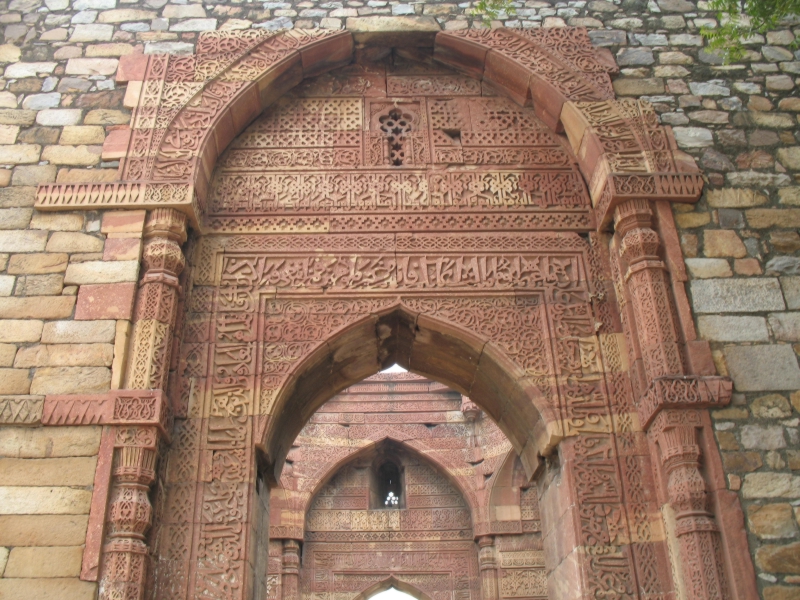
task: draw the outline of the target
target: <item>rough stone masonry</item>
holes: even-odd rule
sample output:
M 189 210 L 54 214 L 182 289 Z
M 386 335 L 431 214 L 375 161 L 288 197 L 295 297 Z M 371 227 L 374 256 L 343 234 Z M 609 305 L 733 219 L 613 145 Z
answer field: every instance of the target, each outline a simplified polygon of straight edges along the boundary
M 102 0 L 14 0 L 0 3 L 3 42 L 0 46 L 0 295 L 0 423 L 0 494 L 0 598 L 94 598 L 97 585 L 79 579 L 101 427 L 43 428 L 35 426 L 46 394 L 101 393 L 122 387 L 125 351 L 130 333 L 145 216 L 144 211 L 45 213 L 33 209 L 38 184 L 114 181 L 118 164 L 101 159 L 103 139 L 131 119 L 124 102 L 125 86 L 114 82 L 120 56 L 136 53 L 191 54 L 199 32 L 223 29 L 354 28 L 360 18 L 384 15 L 437 23 L 444 31 L 484 26 L 471 13 L 471 3 L 369 1 L 321 2 L 189 2 Z M 738 492 L 746 513 L 747 532 L 763 600 L 800 599 L 800 253 L 800 53 L 791 48 L 800 31 L 798 21 L 750 41 L 743 61 L 728 65 L 704 50 L 699 28 L 716 22 L 706 3 L 683 0 L 515 2 L 515 14 L 492 24 L 513 28 L 586 26 L 594 44 L 612 51 L 621 70 L 613 85 L 618 97 L 650 100 L 664 125 L 671 125 L 680 148 L 696 158 L 708 182 L 701 201 L 693 205 L 672 204 L 689 277 L 687 287 L 700 336 L 711 343 L 716 368 L 735 382 L 732 406 L 712 413 L 729 489 Z

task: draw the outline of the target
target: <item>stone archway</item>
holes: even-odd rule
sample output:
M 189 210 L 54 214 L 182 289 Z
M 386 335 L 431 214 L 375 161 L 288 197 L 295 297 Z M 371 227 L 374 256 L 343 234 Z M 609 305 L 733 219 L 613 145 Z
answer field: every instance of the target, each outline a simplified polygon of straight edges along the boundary
M 173 496 L 159 497 L 156 508 L 182 516 L 158 518 L 154 538 L 170 540 L 163 548 L 172 576 L 169 593 L 248 597 L 251 536 L 259 518 L 255 449 L 261 443 L 265 472 L 279 468 L 287 444 L 268 432 L 297 429 L 297 395 L 316 365 L 331 376 L 337 355 L 354 368 L 323 390 L 305 392 L 308 409 L 393 357 L 428 339 L 472 368 L 448 379 L 446 364 L 420 365 L 489 406 L 500 393 L 511 397 L 509 435 L 531 475 L 541 454 L 558 451 L 560 461 L 544 494 L 550 509 L 549 534 L 558 550 L 550 569 L 556 595 L 633 597 L 674 593 L 658 506 L 667 514 L 666 535 L 674 542 L 677 591 L 696 598 L 748 597 L 752 579 L 739 514 L 719 510 L 732 500 L 721 484 L 716 453 L 698 461 L 711 429 L 706 407 L 726 404 L 731 386 L 714 375 L 707 346 L 696 341 L 681 280 L 685 277 L 667 201 L 697 201 L 702 183 L 693 161 L 676 150 L 668 129 L 659 127 L 647 103 L 613 101 L 607 60 L 593 51 L 580 29 L 519 32 L 503 30 L 438 33 L 433 57 L 470 75 L 521 104 L 533 101 L 533 111 L 552 131 L 565 130 L 572 152 L 567 154 L 586 182 L 578 214 L 532 209 L 519 218 L 499 217 L 491 207 L 479 207 L 484 220 L 457 217 L 427 221 L 431 233 L 406 235 L 415 221 L 403 203 L 376 221 L 326 208 L 310 215 L 278 210 L 237 221 L 211 214 L 213 167 L 224 150 L 255 116 L 303 79 L 350 62 L 353 46 L 349 33 L 204 33 L 195 56 L 133 58 L 120 71 L 136 111 L 132 129 L 109 135 L 104 156 L 121 159 L 119 183 L 41 186 L 37 206 L 42 209 L 148 208 L 144 262 L 126 390 L 167 390 L 169 364 L 182 367 L 170 386 L 172 415 L 160 394 L 111 393 L 97 420 L 119 427 L 111 447 L 117 456 L 101 587 L 103 597 L 143 595 L 148 548 L 143 539 L 152 519 L 147 489 L 154 479 L 160 431 L 170 432 L 169 417 L 179 417 L 166 470 L 175 469 Z M 328 314 L 337 326 L 269 342 L 259 324 L 292 303 L 309 303 L 321 276 L 328 304 L 315 314 Z M 449 260 L 478 274 L 477 283 L 420 290 L 406 268 L 415 260 L 416 269 Z M 200 230 L 217 227 L 243 230 L 251 235 L 203 238 L 191 254 L 188 305 L 183 308 L 179 293 L 186 222 Z M 518 314 L 518 324 L 539 313 L 541 321 L 502 343 L 496 331 L 482 335 L 477 326 Z M 264 343 L 272 344 L 282 363 L 298 363 L 273 374 L 272 388 L 263 386 Z M 258 278 L 259 269 L 296 260 L 317 270 L 278 269 L 280 286 Z M 487 254 L 513 266 L 509 278 L 479 265 Z M 55 397 L 44 411 L 57 423 L 65 409 Z M 496 279 L 484 286 L 496 292 L 488 299 L 473 293 L 488 273 Z M 366 363 L 355 360 L 367 341 L 375 355 Z M 239 282 L 237 271 L 254 255 L 246 278 Z M 515 361 L 509 349 L 532 342 L 539 346 L 519 350 Z M 543 276 L 558 255 L 557 277 Z M 479 358 L 492 355 L 481 381 Z M 334 300 L 357 308 L 327 310 Z M 497 198 L 504 183 L 486 182 Z M 496 387 L 504 377 L 520 389 Z M 658 482 L 645 476 L 660 467 Z M 183 357 L 171 350 L 183 340 Z M 545 371 L 524 362 L 542 360 Z M 116 410 L 132 404 L 148 410 Z M 188 309 L 188 322 L 175 321 Z M 605 235 L 614 220 L 616 234 Z

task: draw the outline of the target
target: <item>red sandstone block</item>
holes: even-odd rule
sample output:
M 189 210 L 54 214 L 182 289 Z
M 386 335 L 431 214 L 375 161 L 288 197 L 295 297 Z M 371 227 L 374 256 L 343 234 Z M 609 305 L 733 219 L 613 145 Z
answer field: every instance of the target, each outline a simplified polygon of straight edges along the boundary
M 103 160 L 118 160 L 126 156 L 131 134 L 131 130 L 128 128 L 124 129 L 116 129 L 109 132 L 104 141 L 101 156 Z
M 434 50 L 434 59 L 479 79 L 483 78 L 486 56 L 488 51 L 487 47 L 458 36 L 444 32 L 440 32 L 436 36 Z
M 116 81 L 122 83 L 133 81 L 143 81 L 145 76 L 149 57 L 143 54 L 131 54 L 120 57 L 118 69 L 116 75 Z
M 103 259 L 104 261 L 127 260 L 139 260 L 141 248 L 141 241 L 139 237 L 127 238 L 114 238 L 110 237 L 105 241 Z
M 503 90 L 519 105 L 524 106 L 528 104 L 529 98 L 529 88 L 531 77 L 528 69 L 515 61 L 495 51 L 489 51 L 486 57 L 484 78 Z
M 146 214 L 146 210 L 136 210 L 134 211 L 117 211 L 104 213 L 102 223 L 101 232 L 106 233 L 142 233 Z
M 125 282 L 127 283 L 87 285 L 80 286 L 75 316 L 75 320 L 87 320 L 110 319 L 129 320 L 132 316 L 136 287 L 136 282 Z
M 350 32 L 343 31 L 333 36 L 327 37 L 300 50 L 303 69 L 305 77 L 312 77 L 349 63 L 353 53 L 353 37 Z

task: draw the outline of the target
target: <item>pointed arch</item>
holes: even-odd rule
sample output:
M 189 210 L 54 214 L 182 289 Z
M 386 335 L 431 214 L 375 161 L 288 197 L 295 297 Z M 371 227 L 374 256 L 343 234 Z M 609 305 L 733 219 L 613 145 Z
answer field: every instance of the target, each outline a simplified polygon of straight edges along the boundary
M 417 600 L 432 600 L 429 596 L 411 584 L 398 579 L 395 575 L 390 575 L 385 579 L 372 585 L 354 597 L 353 600 L 368 600 L 373 596 L 379 593 L 387 590 L 393 587 L 398 590 L 412 596 Z
M 501 348 L 496 338 L 453 322 L 431 310 L 422 313 L 401 302 L 389 308 L 362 315 L 356 321 L 327 337 L 297 363 L 278 392 L 270 416 L 266 418 L 260 439 L 262 448 L 273 467 L 276 480 L 294 440 L 310 417 L 328 400 L 346 388 L 395 363 L 410 371 L 439 382 L 468 396 L 494 420 L 520 456 L 527 473 L 532 476 L 537 467 L 539 454 L 550 451 L 560 440 L 557 410 L 546 402 L 532 377 Z
M 47 184 L 39 187 L 36 206 L 41 210 L 171 207 L 185 212 L 196 226 L 202 225 L 213 167 L 223 150 L 264 109 L 303 80 L 349 63 L 353 56 L 353 38 L 351 32 L 326 30 L 252 31 L 211 31 L 201 34 L 194 56 L 132 55 L 122 58 L 116 81 L 129 84 L 125 103 L 134 110 L 131 128 L 112 131 L 104 142 L 103 159 L 120 161 L 119 181 L 105 184 Z M 566 131 L 597 212 L 597 228 L 607 228 L 615 205 L 632 198 L 696 203 L 702 191 L 702 178 L 692 157 L 678 150 L 670 128 L 659 126 L 656 114 L 647 101 L 615 101 L 609 75 L 617 71 L 611 54 L 593 47 L 584 28 L 521 30 L 500 28 L 437 33 L 433 56 L 443 63 L 484 81 L 519 104 L 532 103 L 539 117 L 555 131 Z

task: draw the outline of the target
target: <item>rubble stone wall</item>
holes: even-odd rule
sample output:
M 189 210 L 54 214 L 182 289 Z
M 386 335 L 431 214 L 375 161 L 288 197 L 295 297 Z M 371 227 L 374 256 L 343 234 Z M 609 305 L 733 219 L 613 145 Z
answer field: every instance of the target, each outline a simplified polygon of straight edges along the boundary
M 144 212 L 38 213 L 32 208 L 38 183 L 114 181 L 118 165 L 100 160 L 104 136 L 131 118 L 123 103 L 125 88 L 113 82 L 120 56 L 130 53 L 191 53 L 199 32 L 216 29 L 345 28 L 349 19 L 375 15 L 433 18 L 446 30 L 483 26 L 470 12 L 470 3 L 361 1 L 237 2 L 220 3 L 106 0 L 14 0 L 0 2 L 0 272 L 0 422 L 9 425 L 0 429 L 0 595 L 31 598 L 56 592 L 59 598 L 92 598 L 96 586 L 78 580 L 78 548 L 83 543 L 99 429 L 38 428 L 45 393 L 98 393 L 120 387 L 139 263 Z M 704 51 L 699 26 L 715 23 L 706 3 L 684 0 L 547 2 L 532 0 L 516 3 L 516 14 L 495 24 L 510 27 L 584 26 L 595 44 L 611 49 L 622 71 L 613 85 L 619 97 L 648 98 L 674 132 L 680 148 L 696 156 L 709 182 L 698 205 L 673 205 L 689 276 L 687 284 L 700 335 L 711 342 L 718 370 L 735 381 L 734 405 L 713 415 L 730 489 L 740 492 L 763 599 L 788 600 L 800 597 L 800 371 L 797 360 L 800 331 L 800 54 L 790 48 L 800 28 L 798 23 L 753 40 L 743 61 L 729 66 Z

